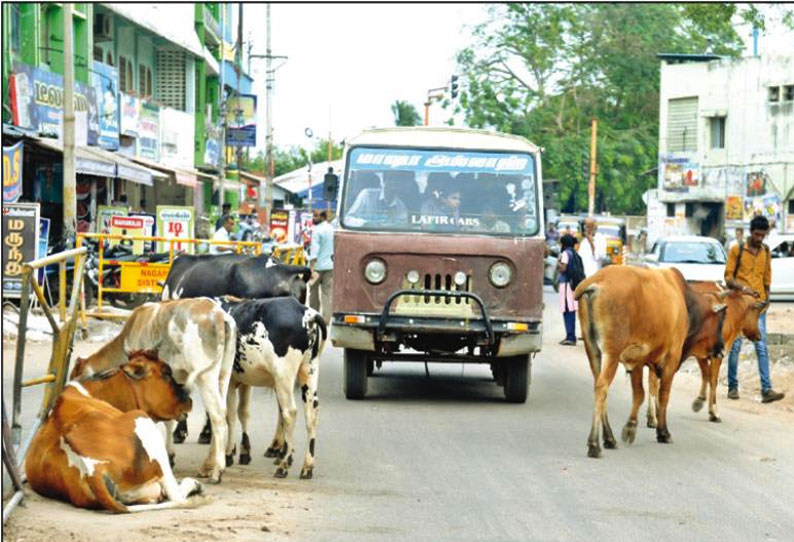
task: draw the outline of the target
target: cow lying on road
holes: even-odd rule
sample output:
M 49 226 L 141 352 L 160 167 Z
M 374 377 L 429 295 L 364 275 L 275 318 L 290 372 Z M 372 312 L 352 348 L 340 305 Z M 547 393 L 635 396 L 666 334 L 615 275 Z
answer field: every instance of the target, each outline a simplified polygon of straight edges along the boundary
M 82 374 L 88 375 L 118 366 L 127 360 L 125 350 L 156 349 L 171 367 L 175 380 L 190 390 L 198 386 L 207 413 L 217 429 L 207 457 L 199 471 L 199 476 L 210 476 L 210 483 L 219 483 L 224 469 L 223 454 L 227 436 L 226 421 L 226 393 L 236 350 L 236 327 L 233 320 L 213 300 L 200 298 L 145 304 L 132 312 L 120 334 L 94 354 L 85 359 L 78 359 L 72 374 L 72 379 Z M 172 433 L 174 422 L 168 422 L 166 445 L 170 457 L 174 456 Z
M 279 408 L 279 417 L 275 437 L 265 456 L 278 455 L 275 477 L 286 477 L 293 462 L 294 444 L 293 434 L 296 420 L 296 404 L 294 394 L 296 380 L 300 380 L 307 433 L 307 448 L 300 477 L 306 479 L 313 477 L 315 441 L 319 407 L 317 388 L 319 369 L 318 361 L 327 337 L 326 325 L 320 314 L 291 297 L 242 301 L 228 297 L 222 300 L 222 306 L 234 319 L 238 327 L 237 351 L 228 393 L 227 416 L 229 435 L 226 451 L 227 466 L 233 462 L 234 446 L 235 410 L 239 416 L 243 430 L 240 463 L 245 464 L 250 461 L 250 441 L 248 435 L 249 398 L 252 386 L 274 388 Z M 238 390 L 240 394 L 239 408 L 236 408 Z
M 701 332 L 694 342 L 689 353 L 696 358 L 701 372 L 701 387 L 698 395 L 692 404 L 692 409 L 696 412 L 700 411 L 706 399 L 706 388 L 710 385 L 710 391 L 708 399 L 710 422 L 721 422 L 716 405 L 716 391 L 719 372 L 725 349 L 731 346 L 740 333 L 752 341 L 760 340 L 760 332 L 758 326 L 759 315 L 767 305 L 750 294 L 734 290 L 723 290 L 721 286 L 715 282 L 690 282 L 690 287 L 699 294 L 713 296 L 717 303 L 725 303 L 725 318 L 719 335 Z M 651 370 L 648 381 L 650 396 L 647 409 L 647 427 L 656 427 L 657 422 L 655 410 L 659 384 L 656 375 Z M 721 347 L 719 353 L 714 350 Z
M 595 383 L 595 400 L 592 426 L 588 441 L 588 456 L 597 458 L 602 454 L 599 442 L 599 421 L 603 427 L 605 448 L 616 448 L 616 441 L 608 421 L 606 402 L 609 387 L 615 375 L 618 363 L 622 363 L 631 374 L 633 401 L 630 416 L 622 432 L 624 442 L 632 443 L 636 434 L 638 410 L 644 399 L 642 368 L 646 365 L 660 378 L 658 424 L 656 429 L 658 442 L 667 443 L 672 441 L 667 425 L 666 413 L 673 378 L 681 363 L 689 354 L 693 341 L 700 332 L 717 336 L 723 320 L 725 306 L 713 302 L 692 290 L 677 269 L 650 269 L 628 266 L 608 266 L 580 283 L 573 296 L 580 300 L 578 312 L 586 350 Z M 724 348 L 719 344 L 714 350 L 720 351 Z
M 172 379 L 170 368 L 151 353 L 135 352 L 130 355 L 130 362 L 80 381 L 71 381 L 58 398 L 46 421 L 34 438 L 25 462 L 27 480 L 35 491 L 45 496 L 71 502 L 74 506 L 93 509 L 104 509 L 119 513 L 171 508 L 184 503 L 191 494 L 201 492 L 201 484 L 187 477 L 178 484 L 170 466 L 162 435 L 153 421 L 172 420 L 191 409 L 189 394 Z

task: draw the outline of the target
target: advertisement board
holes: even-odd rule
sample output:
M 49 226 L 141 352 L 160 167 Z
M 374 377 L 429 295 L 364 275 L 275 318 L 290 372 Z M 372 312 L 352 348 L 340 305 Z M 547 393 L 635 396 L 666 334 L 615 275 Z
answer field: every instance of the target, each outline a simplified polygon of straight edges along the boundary
M 659 173 L 661 180 L 662 188 L 669 191 L 688 191 L 690 187 L 695 187 L 699 185 L 700 177 L 700 168 L 699 164 L 692 162 L 690 158 L 670 155 L 660 155 Z
M 103 233 L 107 234 L 111 233 L 111 218 L 114 216 L 127 216 L 129 209 L 125 206 L 114 206 L 98 205 L 97 210 L 96 233 Z
M 121 263 L 121 282 L 120 287 L 123 291 L 141 293 L 161 293 L 162 287 L 157 283 L 165 281 L 170 270 L 170 265 L 166 264 L 143 264 L 137 263 Z
M 158 106 L 141 101 L 138 132 L 138 142 L 137 155 L 154 161 L 159 161 L 159 129 L 160 123 L 159 116 L 160 110 Z
M 128 214 L 131 216 L 140 217 L 143 221 L 143 235 L 148 236 L 155 236 L 156 232 L 156 222 L 155 215 L 139 212 L 132 212 Z M 144 251 L 154 251 L 154 241 L 144 241 Z
M 194 237 L 195 213 L 194 208 L 189 206 L 172 206 L 158 205 L 156 209 L 157 232 L 158 236 L 168 238 L 178 238 L 189 239 Z M 189 253 L 194 253 L 194 243 L 174 243 L 174 252 L 183 251 Z M 164 252 L 169 250 L 170 243 L 158 242 L 157 252 Z
M 2 296 L 7 297 L 20 297 L 21 293 L 23 264 L 36 259 L 38 249 L 39 225 L 39 203 L 15 203 L 2 205 Z
M 3 147 L 3 180 L 2 203 L 14 203 L 18 200 L 22 193 L 23 141 L 8 147 Z
M 257 99 L 255 95 L 241 94 L 242 95 L 230 97 L 228 101 L 226 117 L 227 121 L 227 129 L 226 133 L 227 141 L 227 145 L 234 146 L 256 146 L 256 109 Z
M 120 235 L 139 236 L 146 235 L 144 218 L 140 217 L 115 215 L 110 217 L 110 233 L 116 235 Z M 120 240 L 112 240 L 112 244 L 120 244 L 131 249 L 133 254 L 143 254 L 144 244 L 144 240 L 135 240 L 124 239 Z
M 170 108 L 162 108 L 159 113 L 159 123 L 160 127 L 159 148 L 160 161 L 164 164 L 180 166 L 193 167 L 195 147 L 195 121 L 193 115 Z
M 119 114 L 118 85 L 118 69 L 94 60 L 91 74 L 91 82 L 96 95 L 98 114 L 98 145 L 109 150 L 117 150 L 119 146 Z
M 63 77 L 57 73 L 41 70 L 25 64 L 14 62 L 13 73 L 9 80 L 12 117 L 15 125 L 57 138 L 62 138 L 63 94 Z M 99 137 L 99 126 L 96 95 L 95 89 L 75 81 L 74 105 L 76 116 L 83 112 L 86 116 L 87 124 L 82 130 L 76 121 L 76 130 L 83 132 L 76 135 L 77 141 L 84 137 L 89 145 L 96 145 Z
M 141 108 L 141 102 L 139 98 L 122 93 L 120 96 L 120 133 L 126 136 L 137 137 L 139 133 L 139 123 Z
M 274 210 L 271 212 L 270 223 L 270 235 L 278 245 L 279 244 L 288 242 L 289 220 L 289 212 L 285 210 Z

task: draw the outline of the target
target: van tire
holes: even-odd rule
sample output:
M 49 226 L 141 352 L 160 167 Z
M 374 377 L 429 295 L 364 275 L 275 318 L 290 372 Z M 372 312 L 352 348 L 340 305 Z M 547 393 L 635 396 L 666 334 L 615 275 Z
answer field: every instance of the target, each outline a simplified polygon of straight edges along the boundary
M 526 354 L 505 359 L 503 366 L 505 371 L 504 388 L 504 393 L 508 402 L 515 403 L 525 403 L 527 399 L 529 387 L 531 379 L 531 363 L 529 354 Z
M 345 397 L 350 400 L 359 400 L 364 398 L 367 392 L 367 369 L 369 358 L 367 351 L 346 348 L 344 351 L 344 369 L 343 373 L 344 391 Z

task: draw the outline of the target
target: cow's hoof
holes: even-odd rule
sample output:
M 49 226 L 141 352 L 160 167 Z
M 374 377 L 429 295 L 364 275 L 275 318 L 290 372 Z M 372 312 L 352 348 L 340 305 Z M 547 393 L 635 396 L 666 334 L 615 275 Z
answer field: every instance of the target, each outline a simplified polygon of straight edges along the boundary
M 719 416 L 712 413 L 710 413 L 709 416 L 709 420 L 712 422 L 717 423 L 721 423 L 722 421 L 720 417 Z
M 302 469 L 300 476 L 300 479 L 312 479 L 313 477 L 313 467 L 311 468 L 306 468 Z
M 693 401 L 692 406 L 692 408 L 694 412 L 699 412 L 702 408 L 706 399 L 703 397 L 698 397 Z
M 634 441 L 636 436 L 637 422 L 632 423 L 630 422 L 623 427 L 622 432 L 622 441 L 625 443 L 631 445 Z
M 598 458 L 601 457 L 601 450 L 599 446 L 597 445 L 589 444 L 588 447 L 588 457 L 594 458 Z
M 179 444 L 183 443 L 186 439 L 187 433 L 186 431 L 176 430 L 175 430 L 173 434 L 173 442 Z
M 250 454 L 245 453 L 241 453 L 239 457 L 239 464 L 242 465 L 246 465 L 250 463 L 251 462 L 251 458 Z
M 217 485 L 221 483 L 221 478 L 222 478 L 221 474 L 211 476 L 208 480 L 208 483 L 215 485 Z
M 604 444 L 604 448 L 609 449 L 616 449 L 617 447 L 617 443 L 616 439 L 612 438 L 605 438 L 603 444 Z
M 234 463 L 234 455 L 232 454 L 230 454 L 225 456 L 226 463 L 226 467 L 232 466 Z
M 277 478 L 286 478 L 288 474 L 287 470 L 281 467 L 279 467 L 275 472 L 274 477 Z
M 199 495 L 203 494 L 203 486 L 200 482 L 196 480 L 192 480 L 193 484 L 193 488 L 189 491 L 187 496 L 189 497 L 195 495 Z
M 657 433 L 657 442 L 660 443 L 668 444 L 673 442 L 671 435 L 668 433 Z
M 199 444 L 210 444 L 211 440 L 211 433 L 206 433 L 202 432 L 199 436 L 198 441 Z
M 647 419 L 647 427 L 650 428 L 655 428 L 657 427 L 657 423 L 656 420 L 652 419 L 648 418 L 650 419 Z
M 172 469 L 175 467 L 175 454 L 168 454 L 169 464 Z
M 273 458 L 279 457 L 279 450 L 278 448 L 270 447 L 265 451 L 264 456 L 264 457 Z

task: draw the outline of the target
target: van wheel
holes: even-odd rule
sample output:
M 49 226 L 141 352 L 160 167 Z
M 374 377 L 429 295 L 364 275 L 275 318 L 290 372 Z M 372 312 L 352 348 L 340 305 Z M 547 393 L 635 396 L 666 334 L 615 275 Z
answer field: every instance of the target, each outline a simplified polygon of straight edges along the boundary
M 344 394 L 347 399 L 363 399 L 367 392 L 367 372 L 369 357 L 367 352 L 362 350 L 348 349 L 344 349 Z
M 508 402 L 515 403 L 526 403 L 531 377 L 531 363 L 529 354 L 506 358 L 503 365 L 505 371 L 504 390 L 505 396 Z

